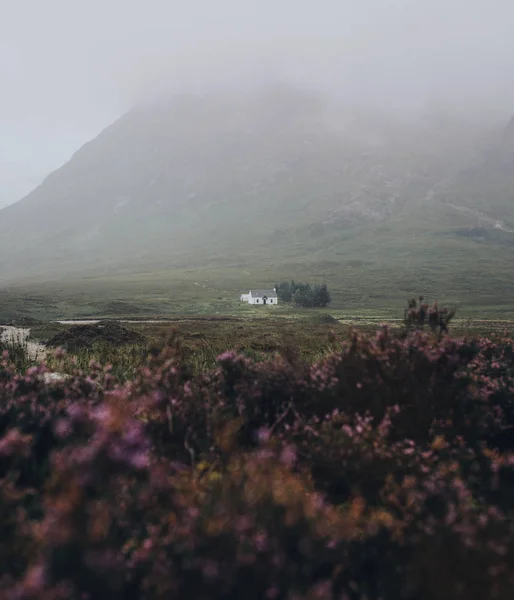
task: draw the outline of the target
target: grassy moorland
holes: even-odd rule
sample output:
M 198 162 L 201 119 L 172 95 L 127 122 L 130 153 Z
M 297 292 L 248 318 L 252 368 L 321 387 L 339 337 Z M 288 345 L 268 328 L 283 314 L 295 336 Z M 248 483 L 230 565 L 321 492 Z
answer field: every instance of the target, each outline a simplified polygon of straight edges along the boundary
M 311 363 L 331 352 L 337 347 L 336 339 L 345 337 L 350 329 L 326 313 L 283 318 L 272 316 L 261 318 L 183 316 L 161 322 L 146 323 L 106 321 L 98 325 L 63 325 L 56 323 L 39 323 L 32 325 L 30 340 L 45 343 L 50 342 L 47 360 L 52 368 L 61 372 L 71 372 L 78 367 L 86 370 L 92 360 L 103 365 L 110 364 L 118 377 L 124 380 L 131 378 L 144 363 L 149 352 L 155 349 L 162 349 L 171 337 L 178 336 L 181 340 L 184 358 L 195 373 L 202 373 L 216 366 L 218 356 L 227 350 L 235 350 L 259 362 L 275 355 L 292 355 Z M 113 345 L 104 336 L 105 324 L 115 326 L 114 336 L 119 338 Z M 53 358 L 53 352 L 57 347 L 66 349 L 66 357 L 57 361 Z M 126 343 L 125 339 L 130 331 L 142 338 L 135 343 Z M 366 322 L 361 325 L 362 329 L 373 330 L 377 326 Z M 99 328 L 100 336 L 92 335 Z
M 131 378 L 144 363 L 149 351 L 154 348 L 162 349 L 170 335 L 178 335 L 181 340 L 184 357 L 196 374 L 215 368 L 218 356 L 227 350 L 235 350 L 254 360 L 261 361 L 276 355 L 293 355 L 311 364 L 330 354 L 355 331 L 372 334 L 385 322 L 394 331 L 402 327 L 403 311 L 394 312 L 365 311 L 348 314 L 331 307 L 327 309 L 301 309 L 283 305 L 272 309 L 253 307 L 238 303 L 229 315 L 206 315 L 182 314 L 171 316 L 151 314 L 152 322 L 148 323 L 144 315 L 125 315 L 125 320 L 107 319 L 105 324 L 116 326 L 113 345 L 103 328 L 97 337 L 97 325 L 86 326 L 84 335 L 81 326 L 60 324 L 52 321 L 40 321 L 29 318 L 14 320 L 21 326 L 30 328 L 29 343 L 46 343 L 56 338 L 48 349 L 47 360 L 51 369 L 70 374 L 78 367 L 86 371 L 91 360 L 102 365 L 111 365 L 113 371 L 119 379 L 125 381 Z M 509 319 L 499 318 L 472 319 L 458 315 L 452 320 L 452 333 L 457 336 L 485 335 L 495 337 L 507 334 L 512 324 Z M 17 361 L 23 368 L 36 364 L 18 344 L 11 345 L 11 353 L 19 357 Z M 56 361 L 51 350 L 61 346 L 67 351 L 66 358 Z M 140 337 L 132 341 L 131 335 Z
M 291 244 L 291 255 L 283 258 L 255 256 L 250 260 L 238 257 L 231 263 L 206 260 L 204 267 L 194 264 L 173 268 L 165 268 L 154 265 L 133 273 L 70 277 L 57 281 L 35 281 L 0 287 L 0 324 L 23 316 L 43 320 L 96 317 L 109 318 L 132 317 L 165 318 L 183 315 L 232 315 L 246 317 L 262 316 L 262 312 L 239 302 L 240 294 L 250 288 L 268 287 L 279 281 L 297 279 L 317 284 L 327 281 L 333 300 L 329 311 L 340 319 L 367 316 L 379 319 L 394 317 L 401 318 L 406 298 L 422 291 L 426 297 L 436 298 L 442 303 L 456 306 L 460 318 L 514 320 L 513 296 L 514 286 L 511 274 L 511 234 L 501 234 L 510 238 L 497 245 L 487 245 L 462 236 L 436 235 L 425 230 L 427 216 L 420 215 L 419 221 L 403 221 L 399 216 L 397 223 L 377 225 L 372 232 L 355 236 L 342 247 L 323 244 L 305 252 Z M 285 315 L 292 312 L 283 306 L 278 306 L 278 315 Z M 447 227 L 454 225 L 450 219 Z
M 244 316 L 216 316 L 182 315 L 148 323 L 144 322 L 107 320 L 104 324 L 117 325 L 119 331 L 114 330 L 114 338 L 119 337 L 114 345 L 106 338 L 102 323 L 99 337 L 88 335 L 95 332 L 97 325 L 76 326 L 49 322 L 31 324 L 29 341 L 45 343 L 55 339 L 48 349 L 48 362 L 53 369 L 68 373 L 79 367 L 86 370 L 91 360 L 103 365 L 110 364 L 118 377 L 124 380 L 130 379 L 143 364 L 150 350 L 163 348 L 170 336 L 180 337 L 184 359 L 196 374 L 215 368 L 218 356 L 229 350 L 234 350 L 251 359 L 261 361 L 276 355 L 294 356 L 311 364 L 333 352 L 355 331 L 371 334 L 385 321 L 393 332 L 402 327 L 403 319 L 384 315 L 380 317 L 364 314 L 337 318 L 327 310 L 293 310 L 289 308 L 267 311 L 253 308 Z M 510 322 L 503 320 L 472 320 L 455 317 L 452 322 L 452 332 L 457 336 L 486 335 L 495 337 L 508 333 Z M 67 351 L 66 360 L 54 361 L 52 349 L 62 347 Z M 136 342 L 126 343 L 127 334 L 132 333 L 141 337 Z

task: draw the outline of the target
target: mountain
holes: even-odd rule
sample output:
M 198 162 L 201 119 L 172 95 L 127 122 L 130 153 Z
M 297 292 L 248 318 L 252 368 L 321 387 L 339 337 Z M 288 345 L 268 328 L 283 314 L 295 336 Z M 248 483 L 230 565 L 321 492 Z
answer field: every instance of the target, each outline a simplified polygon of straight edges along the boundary
M 495 231 L 514 234 L 514 116 L 505 128 L 483 148 L 483 152 L 471 163 L 467 167 L 458 172 L 444 185 L 439 190 L 438 199 L 445 205 L 466 216 L 468 220 L 466 224 L 482 227 L 490 233 Z M 508 240 L 511 236 L 504 236 Z
M 133 109 L 84 146 L 65 164 L 22 200 L 0 211 L 0 280 L 118 274 L 172 268 L 267 264 L 272 280 L 275 272 L 287 272 L 287 265 L 306 265 L 316 273 L 321 269 L 356 286 L 368 276 L 376 283 L 387 279 L 406 289 L 408 280 L 424 272 L 421 281 L 432 286 L 443 263 L 446 280 L 454 282 L 451 272 L 461 273 L 470 256 L 481 261 L 480 273 L 488 273 L 483 264 L 493 264 L 499 246 L 513 259 L 510 235 L 514 227 L 514 121 L 496 135 L 453 122 L 400 122 L 351 112 L 310 93 L 281 86 L 250 94 L 225 94 L 185 95 Z

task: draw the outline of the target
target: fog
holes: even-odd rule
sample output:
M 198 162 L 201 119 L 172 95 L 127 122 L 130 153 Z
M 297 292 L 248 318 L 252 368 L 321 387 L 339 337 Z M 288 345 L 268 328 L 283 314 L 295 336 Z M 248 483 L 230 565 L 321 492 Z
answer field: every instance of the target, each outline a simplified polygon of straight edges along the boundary
M 230 89 L 280 82 L 301 84 L 337 97 L 344 102 L 384 113 L 413 115 L 446 112 L 468 118 L 507 118 L 514 110 L 514 5 L 511 0 L 325 0 L 189 0 L 87 0 L 0 0 L 0 204 L 10 202 L 18 192 L 6 192 L 14 177 L 22 186 L 61 164 L 78 147 L 135 104 L 159 95 L 185 91 L 203 92 L 214 87 Z

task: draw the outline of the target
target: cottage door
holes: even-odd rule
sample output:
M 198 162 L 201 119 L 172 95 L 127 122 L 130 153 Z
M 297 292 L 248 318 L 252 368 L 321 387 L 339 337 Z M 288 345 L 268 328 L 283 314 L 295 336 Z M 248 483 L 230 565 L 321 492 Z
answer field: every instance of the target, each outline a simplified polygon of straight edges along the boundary
M 267 300 L 268 300 L 267 296 L 263 296 L 263 304 L 265 305 L 267 304 Z

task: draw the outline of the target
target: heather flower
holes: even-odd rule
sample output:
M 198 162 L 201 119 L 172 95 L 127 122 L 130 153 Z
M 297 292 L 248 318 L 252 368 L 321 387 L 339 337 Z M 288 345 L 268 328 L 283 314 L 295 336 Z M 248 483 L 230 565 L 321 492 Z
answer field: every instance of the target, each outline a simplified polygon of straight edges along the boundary
M 217 357 L 218 362 L 222 363 L 226 362 L 226 363 L 235 361 L 238 357 L 238 355 L 233 351 L 228 351 L 223 353 Z
M 440 339 L 420 331 L 398 337 L 385 329 L 373 337 L 357 335 L 316 365 L 273 358 L 256 362 L 232 352 L 221 354 L 216 370 L 198 376 L 186 369 L 177 346 L 153 356 L 130 383 L 114 385 L 106 394 L 94 384 L 110 370 L 93 363 L 90 373 L 75 373 L 67 381 L 56 381 L 51 390 L 38 379 L 44 366 L 20 375 L 5 365 L 0 380 L 0 509 L 5 517 L 0 525 L 0 590 L 21 594 L 37 588 L 43 600 L 88 597 L 162 598 L 169 597 L 383 598 L 389 600 L 404 597 L 510 600 L 514 553 L 513 501 L 514 353 L 511 341 Z M 441 309 L 427 306 L 424 319 L 428 328 Z
M 4 437 L 0 439 L 0 457 L 6 457 L 14 455 L 19 455 L 28 456 L 30 452 L 30 447 L 29 445 L 32 437 L 23 435 L 18 429 L 13 429 L 8 431 Z
M 295 464 L 297 456 L 295 448 L 291 446 L 286 446 L 282 451 L 280 457 L 280 461 L 285 465 L 290 468 Z
M 269 428 L 263 427 L 261 428 L 260 428 L 257 434 L 259 442 L 261 443 L 265 443 L 269 441 L 270 437 L 270 433 L 268 429 Z

